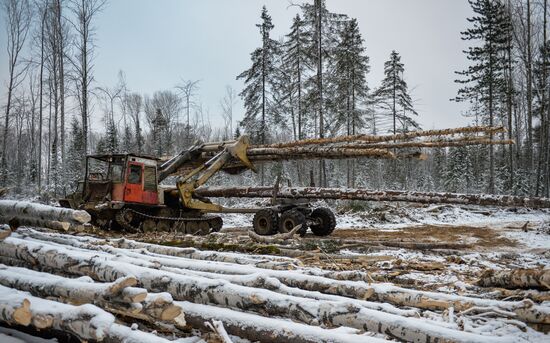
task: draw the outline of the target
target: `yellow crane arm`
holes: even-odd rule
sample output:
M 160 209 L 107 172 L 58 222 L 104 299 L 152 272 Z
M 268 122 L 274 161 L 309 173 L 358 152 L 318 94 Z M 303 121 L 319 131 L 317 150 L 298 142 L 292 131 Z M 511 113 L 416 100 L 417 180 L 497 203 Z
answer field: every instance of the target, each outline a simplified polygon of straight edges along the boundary
M 208 212 L 221 212 L 225 209 L 220 205 L 202 201 L 193 197 L 195 190 L 206 183 L 213 175 L 223 168 L 226 163 L 232 158 L 238 159 L 243 165 L 255 172 L 255 168 L 248 158 L 247 154 L 247 150 L 250 143 L 248 136 L 240 136 L 236 141 L 226 144 L 222 150 L 209 160 L 202 165 L 196 168 L 186 175 L 179 177 L 176 183 L 183 206 L 187 208 L 200 210 Z

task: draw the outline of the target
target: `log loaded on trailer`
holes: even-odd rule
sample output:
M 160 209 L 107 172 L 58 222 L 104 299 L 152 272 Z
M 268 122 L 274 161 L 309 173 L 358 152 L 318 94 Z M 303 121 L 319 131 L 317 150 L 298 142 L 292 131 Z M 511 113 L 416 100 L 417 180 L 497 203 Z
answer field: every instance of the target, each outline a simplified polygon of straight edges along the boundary
M 63 207 L 86 210 L 92 217 L 92 224 L 105 229 L 122 229 L 135 232 L 144 231 L 176 231 L 191 234 L 206 234 L 220 230 L 223 224 L 222 218 L 216 213 L 254 213 L 253 226 L 255 232 L 261 235 L 270 235 L 280 232 L 287 232 L 301 224 L 301 235 L 309 228 L 317 236 L 329 235 L 334 229 L 336 224 L 334 213 L 328 208 L 313 208 L 310 204 L 299 199 L 293 200 L 284 199 L 262 208 L 228 208 L 214 203 L 198 194 L 197 189 L 202 186 L 215 174 L 220 171 L 234 174 L 249 170 L 256 171 L 254 164 L 273 161 L 311 159 L 340 159 L 364 157 L 371 158 L 423 158 L 420 148 L 489 144 L 513 144 L 508 140 L 495 140 L 492 135 L 505 129 L 480 126 L 454 129 L 421 131 L 385 136 L 358 135 L 306 140 L 262 146 L 251 146 L 247 136 L 241 136 L 238 140 L 209 143 L 198 143 L 164 162 L 154 157 L 135 154 L 121 154 L 91 155 L 87 157 L 84 179 L 80 181 L 76 192 L 59 201 Z M 176 186 L 167 186 L 159 184 L 170 175 L 177 176 Z M 418 141 L 417 137 L 430 137 L 430 139 Z

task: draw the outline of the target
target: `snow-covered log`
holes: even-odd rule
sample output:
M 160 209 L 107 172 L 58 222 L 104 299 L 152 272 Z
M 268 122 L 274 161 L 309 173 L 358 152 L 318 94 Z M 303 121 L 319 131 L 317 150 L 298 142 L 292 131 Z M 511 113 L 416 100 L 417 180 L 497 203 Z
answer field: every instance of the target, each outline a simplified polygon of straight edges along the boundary
M 123 276 L 135 275 L 146 289 L 153 292 L 169 292 L 175 299 L 207 304 L 214 304 L 247 311 L 251 311 L 269 316 L 282 316 L 311 325 L 346 326 L 387 334 L 407 341 L 426 342 L 437 340 L 463 342 L 499 342 L 508 341 L 506 337 L 488 337 L 447 328 L 415 318 L 407 318 L 354 305 L 351 301 L 347 303 L 343 302 L 324 301 L 280 294 L 272 291 L 236 285 L 224 280 L 214 280 L 202 277 L 179 274 L 134 265 L 123 261 L 113 261 L 114 255 L 106 256 L 93 252 L 78 251 L 48 244 L 22 240 L 15 238 L 7 238 L 0 246 L 0 254 L 15 258 L 19 255 L 23 258 L 29 257 L 43 265 L 81 275 L 86 275 L 101 281 L 112 281 Z
M 122 293 L 125 288 L 136 285 L 137 281 L 134 277 L 130 276 L 117 279 L 113 282 L 103 283 L 84 282 L 77 279 L 71 279 L 47 273 L 39 272 L 23 268 L 0 265 L 0 284 L 12 288 L 29 292 L 35 296 L 46 298 L 51 297 L 61 298 L 73 304 L 79 304 L 94 303 L 100 301 L 123 301 L 124 297 Z
M 537 288 L 546 290 L 550 290 L 550 269 L 516 269 L 512 270 L 488 270 L 483 274 L 477 284 L 483 287 L 498 287 L 511 289 L 522 288 Z
M 332 343 L 336 342 L 347 343 L 374 342 L 372 343 L 386 342 L 385 340 L 356 334 L 357 330 L 348 329 L 349 333 L 345 332 L 326 329 L 317 326 L 313 326 L 297 323 L 282 319 L 260 316 L 255 314 L 246 313 L 225 308 L 199 304 L 188 302 L 178 302 L 185 309 L 185 319 L 187 324 L 192 327 L 205 331 L 208 329 L 205 323 L 211 320 L 218 320 L 223 322 L 225 328 L 229 334 L 233 335 L 253 341 L 280 343 Z
M 151 253 L 165 255 L 188 258 L 197 260 L 214 261 L 247 265 L 253 265 L 260 268 L 283 270 L 295 269 L 303 263 L 299 259 L 280 256 L 258 255 L 246 255 L 230 252 L 204 251 L 194 248 L 184 248 L 160 245 L 150 244 L 123 238 L 117 239 L 102 239 L 86 236 L 69 236 L 61 234 L 41 232 L 28 228 L 18 230 L 18 234 L 24 237 L 30 237 L 42 240 L 55 242 L 61 244 L 82 247 L 85 243 L 89 249 L 99 249 L 99 245 L 106 244 L 122 249 L 145 250 Z
M 6 238 L 11 235 L 11 230 L 9 226 L 10 225 L 0 225 L 0 241 L 4 240 Z
M 277 198 L 300 199 L 330 199 L 376 201 L 391 201 L 425 203 L 440 203 L 470 205 L 503 206 L 541 208 L 550 208 L 550 198 L 525 197 L 506 195 L 471 194 L 405 191 L 395 191 L 391 190 L 383 191 L 364 189 L 334 188 L 299 187 L 285 187 L 278 190 Z M 197 189 L 195 193 L 203 197 L 235 197 L 258 198 L 273 198 L 274 188 L 269 186 L 257 187 L 207 187 Z
M 67 222 L 53 221 L 47 220 L 43 220 L 36 218 L 18 217 L 14 217 L 0 216 L 0 223 L 9 224 L 15 228 L 21 226 L 41 227 L 61 231 L 67 231 L 71 228 L 71 224 Z
M 17 218 L 21 217 L 26 218 L 33 218 L 45 221 L 54 221 L 78 223 L 80 224 L 89 222 L 91 218 L 90 214 L 86 211 L 76 210 L 23 201 L 4 200 L 0 200 L 0 216 L 8 218 Z
M 137 330 L 133 330 L 116 323 L 114 316 L 93 305 L 88 304 L 79 306 L 75 306 L 61 303 L 32 296 L 22 292 L 17 291 L 7 287 L 0 286 L 0 304 L 4 304 L 4 297 L 8 297 L 8 302 L 21 296 L 28 298 L 31 319 L 30 323 L 38 329 L 52 328 L 61 331 L 70 333 L 83 340 L 118 342 L 151 342 L 166 343 L 170 341 L 148 333 Z

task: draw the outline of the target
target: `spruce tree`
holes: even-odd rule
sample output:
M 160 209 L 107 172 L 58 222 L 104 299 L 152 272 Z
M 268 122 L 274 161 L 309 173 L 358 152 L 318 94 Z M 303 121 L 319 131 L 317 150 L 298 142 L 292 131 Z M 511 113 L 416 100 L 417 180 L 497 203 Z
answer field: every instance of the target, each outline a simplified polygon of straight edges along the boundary
M 84 142 L 82 138 L 83 132 L 82 128 L 79 121 L 77 117 L 73 117 L 71 122 L 70 143 L 67 152 L 68 161 L 67 166 L 67 170 L 68 184 L 70 188 L 70 191 L 74 191 L 74 187 L 77 185 L 77 181 L 82 177 L 82 169 L 81 171 L 82 162 L 85 158 L 84 146 Z
M 507 67 L 506 54 L 508 49 L 510 28 L 511 23 L 505 7 L 500 1 L 482 0 L 469 0 L 472 9 L 476 15 L 467 20 L 473 25 L 461 34 L 463 40 L 472 41 L 473 45 L 465 53 L 471 64 L 465 71 L 456 72 L 462 78 L 455 81 L 462 85 L 455 100 L 473 102 L 480 101 L 483 105 L 486 114 L 482 119 L 484 124 L 492 126 L 503 122 L 503 118 L 496 118 L 500 101 L 507 92 L 507 81 L 505 75 L 505 71 Z M 487 191 L 492 194 L 495 190 L 495 163 L 494 148 L 491 144 L 489 148 L 489 173 Z
M 334 87 L 335 91 L 331 108 L 336 115 L 336 127 L 344 126 L 347 135 L 353 135 L 357 134 L 358 130 L 365 126 L 365 111 L 358 106 L 366 100 L 368 89 L 366 79 L 366 75 L 369 71 L 369 59 L 365 54 L 365 50 L 362 39 L 356 19 L 353 19 L 346 24 L 344 29 L 340 34 L 340 40 L 334 54 L 334 59 L 335 65 L 332 77 L 334 81 Z M 347 172 L 347 187 L 354 187 L 355 183 L 355 161 L 346 160 Z
M 345 28 L 341 33 L 340 42 L 335 50 L 334 57 L 335 66 L 333 76 L 335 86 L 334 103 L 333 110 L 337 113 L 339 122 L 344 124 L 348 135 L 355 135 L 357 131 L 365 126 L 364 112 L 359 105 L 366 99 L 368 90 L 366 75 L 369 71 L 369 59 L 365 54 L 365 50 L 362 39 L 356 19 L 353 19 L 346 24 Z
M 283 55 L 282 62 L 289 76 L 290 82 L 287 86 L 288 94 L 288 100 L 290 104 L 291 115 L 294 129 L 294 139 L 303 139 L 305 136 L 305 125 L 306 119 L 304 113 L 303 97 L 304 95 L 304 82 L 308 71 L 312 70 L 308 53 L 308 47 L 310 43 L 306 29 L 306 25 L 298 13 L 293 20 L 290 33 L 286 35 L 286 41 L 283 46 Z
M 390 59 L 384 63 L 384 73 L 385 77 L 382 81 L 381 86 L 375 91 L 374 96 L 376 105 L 384 110 L 384 116 L 389 116 L 391 119 L 391 131 L 394 135 L 399 132 L 406 132 L 412 129 L 420 128 L 420 126 L 410 115 L 418 115 L 414 108 L 407 84 L 404 78 L 404 65 L 401 61 L 400 55 L 395 50 L 391 52 Z
M 467 147 L 457 147 L 453 148 L 450 148 L 449 156 L 447 160 L 444 177 L 445 190 L 451 192 L 466 192 L 470 189 L 473 178 L 472 173 L 471 175 L 472 166 Z
M 266 143 L 267 133 L 267 124 L 270 119 L 272 100 L 272 90 L 275 78 L 276 68 L 276 58 L 280 51 L 279 43 L 270 37 L 270 33 L 274 27 L 272 20 L 265 6 L 263 6 L 261 14 L 261 23 L 256 25 L 259 29 L 262 41 L 262 46 L 254 50 L 251 54 L 252 66 L 237 76 L 237 79 L 243 79 L 245 83 L 245 87 L 240 94 L 244 102 L 245 114 L 243 119 L 240 124 L 251 137 L 254 142 L 263 144 Z

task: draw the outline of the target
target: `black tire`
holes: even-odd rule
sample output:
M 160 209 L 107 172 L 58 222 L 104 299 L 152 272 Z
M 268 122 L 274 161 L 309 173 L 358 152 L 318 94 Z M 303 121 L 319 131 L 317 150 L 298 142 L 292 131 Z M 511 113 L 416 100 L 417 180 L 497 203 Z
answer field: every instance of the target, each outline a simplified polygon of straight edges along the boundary
M 311 219 L 314 221 L 319 222 L 319 224 L 315 224 L 310 226 L 310 227 L 315 236 L 327 236 L 331 234 L 335 228 L 336 224 L 335 214 L 328 208 L 317 208 L 312 211 L 311 215 Z
M 278 218 L 277 214 L 274 210 L 270 209 L 262 209 L 255 213 L 253 220 L 253 228 L 256 233 L 260 235 L 272 235 L 276 233 L 278 228 Z
M 220 231 L 223 226 L 223 221 L 221 217 L 215 217 L 217 218 L 213 218 L 210 222 L 210 227 L 211 225 L 212 232 L 216 232 Z
M 306 224 L 306 219 L 305 215 L 301 212 L 295 209 L 290 210 L 286 211 L 281 215 L 279 231 L 282 233 L 290 232 L 295 226 L 300 225 L 304 228 Z

